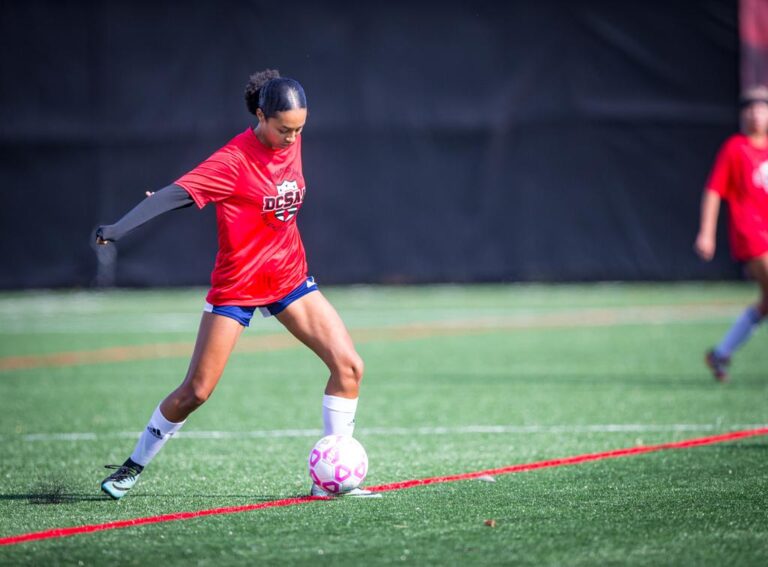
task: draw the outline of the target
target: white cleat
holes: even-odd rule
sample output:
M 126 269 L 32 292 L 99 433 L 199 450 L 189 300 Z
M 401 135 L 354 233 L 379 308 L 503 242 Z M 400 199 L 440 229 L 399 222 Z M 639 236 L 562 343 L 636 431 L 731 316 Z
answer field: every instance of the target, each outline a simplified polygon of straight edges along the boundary
M 365 489 L 359 488 L 355 488 L 349 491 L 340 494 L 329 492 L 314 484 L 313 483 L 310 493 L 311 496 L 333 497 L 344 497 L 367 498 L 381 498 L 382 494 Z

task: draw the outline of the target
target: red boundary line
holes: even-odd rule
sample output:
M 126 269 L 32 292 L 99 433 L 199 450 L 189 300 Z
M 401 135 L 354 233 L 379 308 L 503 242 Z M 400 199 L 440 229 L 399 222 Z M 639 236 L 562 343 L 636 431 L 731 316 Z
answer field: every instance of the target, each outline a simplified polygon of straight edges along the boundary
M 672 449 L 681 449 L 714 444 L 768 434 L 768 427 L 758 429 L 737 431 L 719 435 L 654 445 L 640 446 L 604 452 L 580 455 L 566 458 L 550 460 L 454 475 L 411 480 L 369 487 L 372 491 L 383 492 L 433 484 L 473 479 L 483 476 L 493 476 L 577 464 L 611 458 L 616 458 Z M 207 516 L 240 513 L 262 509 L 282 507 L 329 499 L 327 497 L 303 497 L 282 499 L 255 504 L 211 509 L 162 515 L 90 525 L 61 528 L 23 534 L 0 538 L 0 546 L 11 545 L 25 542 L 71 536 L 86 533 L 180 520 L 186 520 Z

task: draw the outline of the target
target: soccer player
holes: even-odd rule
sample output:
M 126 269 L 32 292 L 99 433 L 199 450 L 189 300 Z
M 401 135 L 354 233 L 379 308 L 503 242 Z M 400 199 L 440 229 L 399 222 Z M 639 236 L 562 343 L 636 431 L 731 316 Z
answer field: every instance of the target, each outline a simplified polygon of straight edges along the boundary
M 205 402 L 216 387 L 235 344 L 257 309 L 265 316 L 274 316 L 297 338 L 316 353 L 331 371 L 321 406 L 325 434 L 353 434 L 363 364 L 343 322 L 308 274 L 305 252 L 295 219 L 304 201 L 306 188 L 302 171 L 301 136 L 307 117 L 307 103 L 303 87 L 295 80 L 280 76 L 278 71 L 268 70 L 252 75 L 244 93 L 248 110 L 258 118 L 258 125 L 239 134 L 200 165 L 170 185 L 148 196 L 115 224 L 98 227 L 95 241 L 102 246 L 117 241 L 133 229 L 164 212 L 193 205 L 201 208 L 212 202 L 217 207 L 218 251 L 191 361 L 184 381 L 157 406 L 129 458 L 121 465 L 107 465 L 116 470 L 101 483 L 102 490 L 114 499 L 120 499 L 134 486 L 144 469 L 193 412 Z M 311 495 L 328 496 L 320 486 L 312 485 Z M 379 496 L 359 488 L 350 496 Z
M 728 378 L 728 369 L 733 353 L 746 342 L 768 313 L 768 88 L 761 86 L 746 91 L 742 101 L 742 128 L 744 133 L 731 136 L 722 146 L 710 175 L 701 204 L 700 229 L 695 242 L 695 250 L 702 259 L 709 261 L 714 256 L 716 226 L 721 200 L 727 200 L 729 212 L 729 236 L 732 253 L 736 260 L 746 263 L 746 267 L 760 288 L 760 300 L 754 305 L 748 307 L 733 324 L 717 346 L 707 352 L 705 359 L 716 380 L 725 382 Z

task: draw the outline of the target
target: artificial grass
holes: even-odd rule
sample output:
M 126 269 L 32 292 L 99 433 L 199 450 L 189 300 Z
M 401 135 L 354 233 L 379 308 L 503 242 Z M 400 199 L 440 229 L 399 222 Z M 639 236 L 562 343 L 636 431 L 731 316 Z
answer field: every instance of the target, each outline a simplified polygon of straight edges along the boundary
M 342 288 L 325 290 L 354 334 L 366 331 L 358 347 L 367 363 L 356 432 L 371 458 L 368 485 L 448 474 L 702 436 L 768 422 L 768 350 L 762 329 L 734 360 L 732 382 L 715 384 L 701 363 L 703 349 L 715 342 L 754 294 L 749 285 L 503 286 L 388 288 Z M 0 547 L 0 564 L 216 564 L 500 564 L 761 565 L 768 557 L 768 526 L 765 522 L 768 444 L 763 437 L 715 446 L 672 451 L 498 477 L 495 483 L 466 481 L 387 493 L 383 499 L 321 502 Z M 0 373 L 0 537 L 53 528 L 252 503 L 307 493 L 306 454 L 320 432 L 319 401 L 327 372 L 310 351 L 298 346 L 268 351 L 235 353 L 215 394 L 150 466 L 133 492 L 119 503 L 102 498 L 98 490 L 106 462 L 122 462 L 159 399 L 179 383 L 188 362 L 185 357 L 15 370 Z M 140 292 L 72 293 L 0 295 L 0 334 L 3 356 L 193 340 L 202 290 Z M 563 313 L 578 315 L 562 324 L 476 328 L 478 319 L 502 316 L 514 322 Z M 452 334 L 394 335 L 387 330 L 450 323 Z M 651 323 L 625 317 L 646 307 L 665 316 Z M 282 332 L 274 321 L 255 322 L 250 335 Z M 590 319 L 596 309 L 622 311 L 615 323 Z M 56 324 L 53 333 L 32 316 L 36 307 Z M 470 431 L 467 426 L 508 426 L 506 432 Z M 63 433 L 90 434 L 76 441 L 55 436 Z M 165 312 L 174 322 L 158 325 Z M 635 426 L 613 431 L 607 425 Z

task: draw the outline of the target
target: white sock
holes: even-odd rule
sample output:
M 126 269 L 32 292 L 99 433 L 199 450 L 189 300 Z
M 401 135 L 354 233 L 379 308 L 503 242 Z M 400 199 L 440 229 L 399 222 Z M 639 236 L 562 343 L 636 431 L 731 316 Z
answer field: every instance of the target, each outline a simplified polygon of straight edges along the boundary
M 355 419 L 355 415 L 358 402 L 358 398 L 351 399 L 328 395 L 324 395 L 323 400 L 323 406 L 322 410 L 324 427 L 324 435 L 341 434 L 352 436 L 354 431 Z
M 721 357 L 729 357 L 738 348 L 749 339 L 753 332 L 759 325 L 761 321 L 761 315 L 753 305 L 746 309 L 734 323 L 715 349 L 715 353 Z
M 159 405 L 155 410 L 146 428 L 142 433 L 130 458 L 136 463 L 142 466 L 147 466 L 173 434 L 179 430 L 185 422 L 175 423 L 169 421 L 162 415 Z

